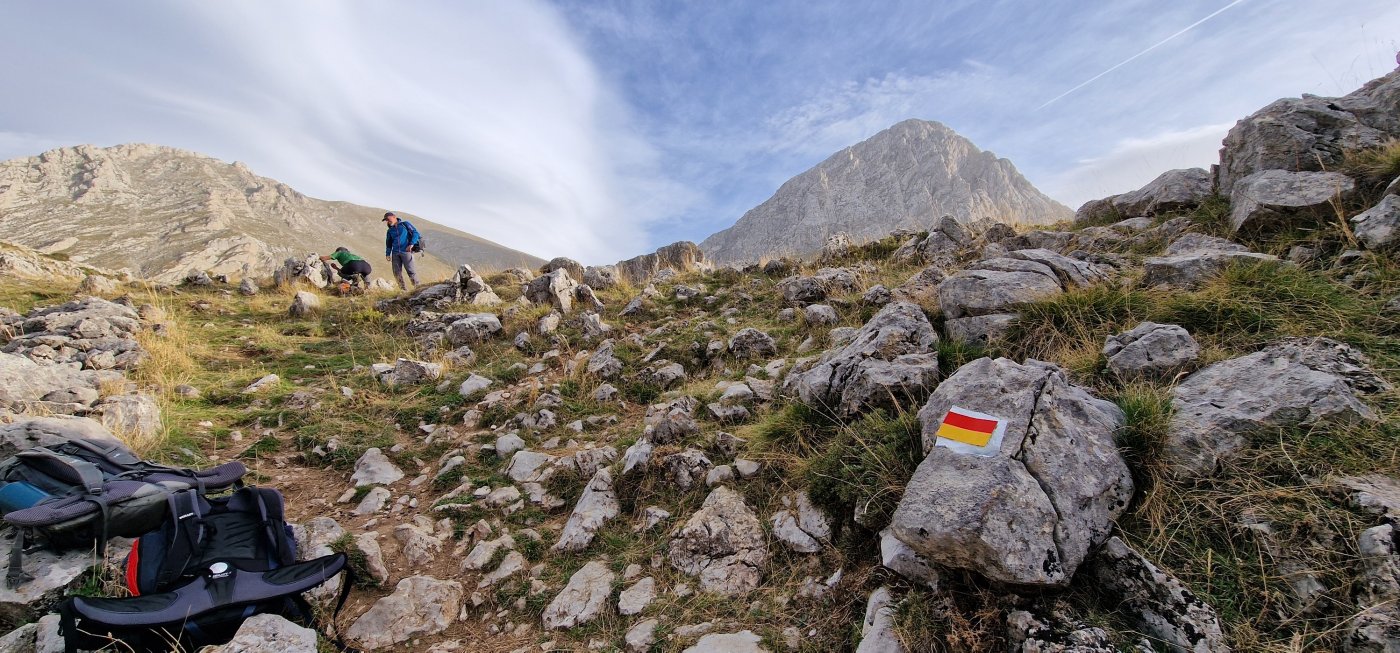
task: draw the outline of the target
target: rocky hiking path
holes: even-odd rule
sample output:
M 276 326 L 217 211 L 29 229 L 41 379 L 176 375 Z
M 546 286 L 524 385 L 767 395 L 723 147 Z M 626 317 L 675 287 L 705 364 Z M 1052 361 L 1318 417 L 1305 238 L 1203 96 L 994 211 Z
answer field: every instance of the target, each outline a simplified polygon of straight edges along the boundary
M 835 236 L 814 260 L 714 269 L 693 256 L 657 256 L 624 269 L 554 259 L 539 269 L 483 274 L 464 264 L 453 278 L 401 295 L 331 296 L 306 281 L 307 261 L 288 260 L 276 286 L 223 284 L 203 274 L 173 288 L 87 281 L 44 285 L 9 277 L 0 280 L 0 303 L 9 306 L 0 372 L 12 369 L 0 442 L 14 449 L 81 432 L 122 436 L 156 458 L 201 465 L 238 457 L 256 480 L 284 491 L 305 557 L 347 551 L 362 583 L 335 624 L 315 633 L 274 618 L 250 621 L 233 650 L 314 651 L 334 636 L 370 651 L 1069 651 L 1390 650 L 1400 645 L 1400 563 L 1393 521 L 1400 507 L 1396 381 L 1400 381 L 1400 266 L 1394 257 L 1389 198 L 1400 184 L 1400 148 L 1376 135 L 1400 136 L 1400 74 L 1333 101 L 1284 100 L 1239 123 L 1227 141 L 1225 181 L 1205 171 L 1172 171 L 1138 191 L 1085 205 L 1075 224 L 1024 232 L 986 221 L 935 220 L 927 230 L 863 242 Z M 46 583 L 0 594 L 1 650 L 42 650 L 54 640 L 49 608 L 62 592 L 117 592 L 82 551 L 45 561 Z M 1361 139 L 1373 147 L 1328 161 L 1329 170 L 1289 169 L 1295 153 Z M 1345 175 L 1350 185 L 1328 181 L 1325 202 L 1314 174 Z M 1259 129 L 1283 121 L 1295 131 Z

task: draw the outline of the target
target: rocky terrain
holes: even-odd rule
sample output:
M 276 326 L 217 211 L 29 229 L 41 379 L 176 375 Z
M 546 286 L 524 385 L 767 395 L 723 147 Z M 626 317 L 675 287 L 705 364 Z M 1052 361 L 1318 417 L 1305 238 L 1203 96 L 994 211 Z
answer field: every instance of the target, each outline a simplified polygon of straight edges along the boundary
M 843 233 L 859 241 L 873 240 L 900 229 L 917 232 L 928 229 L 940 216 L 949 215 L 964 223 L 986 219 L 1022 225 L 1045 225 L 1070 218 L 1071 210 L 1038 192 L 1009 161 L 979 149 L 970 141 L 938 122 L 908 119 L 838 153 L 783 184 L 771 198 L 744 214 L 734 226 L 707 237 L 699 247 L 718 263 L 753 262 L 770 257 L 813 255 L 830 236 Z
M 341 244 L 375 262 L 383 248 L 382 209 L 310 198 L 275 180 L 258 176 L 241 163 L 231 164 L 191 152 L 156 145 L 130 144 L 104 148 L 87 145 L 57 149 L 32 157 L 0 162 L 0 225 L 9 240 L 72 261 L 114 270 L 125 269 L 137 277 L 175 283 L 194 270 L 237 277 L 269 275 L 285 258 L 313 252 L 327 253 Z M 522 252 L 404 213 L 423 233 L 431 248 L 419 265 L 430 277 L 450 275 L 457 261 L 469 260 L 496 270 L 514 266 L 534 267 L 543 261 Z
M 342 613 L 310 630 L 270 616 L 253 619 L 224 651 L 320 652 L 344 643 L 364 650 L 459 651 L 906 652 L 1391 651 L 1400 649 L 1400 554 L 1394 521 L 1400 509 L 1400 321 L 1400 145 L 1400 71 L 1338 99 L 1284 99 L 1241 121 L 1227 137 L 1218 170 L 1170 171 L 1141 190 L 1085 204 L 1073 223 L 1035 230 L 945 217 L 918 231 L 861 242 L 848 235 L 829 238 L 814 258 L 710 269 L 687 243 L 616 266 L 586 267 L 568 259 L 487 274 L 461 264 L 449 279 L 406 295 L 330 296 L 300 275 L 235 291 L 216 282 L 163 287 L 96 279 L 35 281 L 0 276 L 3 325 L 0 453 L 80 434 L 122 438 L 154 457 L 190 465 L 241 459 L 258 482 L 284 491 L 304 557 L 347 551 L 360 579 Z M 35 581 L 0 594 L 0 651 L 56 650 L 53 604 L 63 593 L 118 594 L 116 566 L 81 552 L 25 556 Z M 1322 171 L 1309 162 L 1321 143 L 1342 143 Z

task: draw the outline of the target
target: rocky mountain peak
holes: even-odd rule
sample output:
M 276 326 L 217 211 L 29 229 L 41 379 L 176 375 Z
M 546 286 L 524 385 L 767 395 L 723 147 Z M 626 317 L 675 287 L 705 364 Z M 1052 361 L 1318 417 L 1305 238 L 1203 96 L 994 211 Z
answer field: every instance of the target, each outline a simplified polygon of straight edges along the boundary
M 951 215 L 962 223 L 984 218 L 1006 223 L 1045 224 L 1071 218 L 1071 210 L 1038 192 L 1009 161 L 983 150 L 942 123 L 909 118 L 861 142 L 837 152 L 818 165 L 784 183 L 773 197 L 746 213 L 733 227 L 714 234 L 700 244 L 706 255 L 720 263 L 756 260 L 764 256 L 803 255 L 817 251 L 829 235 L 844 232 L 859 240 L 875 239 L 896 229 L 925 230 L 943 215 Z

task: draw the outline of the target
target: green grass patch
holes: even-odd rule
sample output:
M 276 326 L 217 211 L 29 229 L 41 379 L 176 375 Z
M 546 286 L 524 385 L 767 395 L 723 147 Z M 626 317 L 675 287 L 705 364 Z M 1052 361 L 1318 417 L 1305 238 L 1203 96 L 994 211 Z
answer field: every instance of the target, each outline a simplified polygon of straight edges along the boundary
M 848 516 L 860 512 L 868 516 L 867 524 L 887 525 L 903 493 L 905 485 L 923 458 L 921 426 L 914 412 L 889 413 L 883 410 L 877 410 L 840 429 L 835 438 L 822 447 L 820 453 L 808 463 L 806 476 L 813 501 L 826 508 L 828 514 Z

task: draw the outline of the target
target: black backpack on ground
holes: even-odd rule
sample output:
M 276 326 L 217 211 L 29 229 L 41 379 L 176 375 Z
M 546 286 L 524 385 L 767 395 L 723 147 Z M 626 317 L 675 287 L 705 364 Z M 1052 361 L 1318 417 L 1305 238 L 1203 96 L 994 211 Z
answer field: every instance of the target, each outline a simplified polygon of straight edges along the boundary
M 187 650 L 229 641 L 246 618 L 259 614 L 278 614 L 304 624 L 310 624 L 313 612 L 301 595 L 347 569 L 345 554 L 334 554 L 296 564 L 296 543 L 284 521 L 282 495 L 271 488 L 244 487 L 225 497 L 205 497 L 193 489 L 172 495 L 167 518 L 159 528 L 137 539 L 127 559 L 126 582 L 132 598 L 71 598 L 62 603 L 60 628 L 70 651 L 80 648 L 99 648 L 120 640 L 125 651 L 167 651 L 177 642 Z M 344 578 L 339 601 L 343 604 L 351 582 Z
M 94 439 L 72 439 L 64 443 L 24 450 L 0 463 L 0 510 L 6 523 L 16 528 L 6 581 L 11 589 L 28 580 L 22 566 L 25 544 L 42 545 L 56 550 L 97 546 L 100 557 L 109 537 L 135 537 L 158 527 L 168 511 L 169 500 L 173 492 L 191 489 L 198 493 L 222 490 L 238 485 L 246 472 L 244 465 L 235 461 L 205 470 L 171 467 L 142 460 L 120 442 Z

